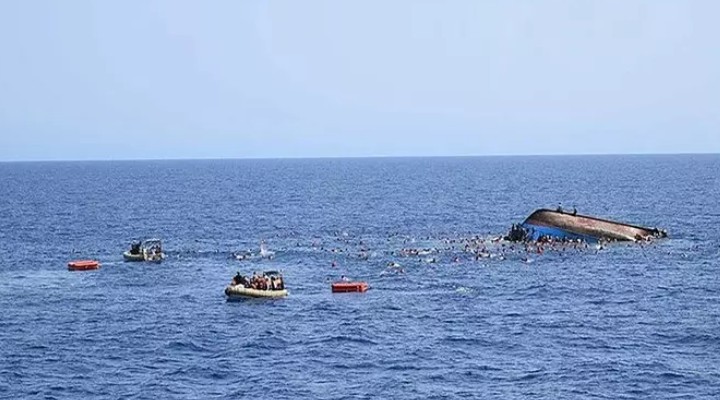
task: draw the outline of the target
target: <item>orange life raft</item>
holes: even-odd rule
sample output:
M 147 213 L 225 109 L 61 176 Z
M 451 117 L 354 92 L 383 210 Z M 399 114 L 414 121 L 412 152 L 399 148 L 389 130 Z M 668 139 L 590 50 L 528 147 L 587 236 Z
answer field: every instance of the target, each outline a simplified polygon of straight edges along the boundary
M 72 261 L 68 263 L 68 269 L 72 271 L 76 271 L 93 270 L 100 268 L 100 262 L 93 260 L 79 260 L 77 261 Z
M 331 284 L 332 292 L 335 293 L 364 292 L 370 288 L 366 282 L 339 282 Z

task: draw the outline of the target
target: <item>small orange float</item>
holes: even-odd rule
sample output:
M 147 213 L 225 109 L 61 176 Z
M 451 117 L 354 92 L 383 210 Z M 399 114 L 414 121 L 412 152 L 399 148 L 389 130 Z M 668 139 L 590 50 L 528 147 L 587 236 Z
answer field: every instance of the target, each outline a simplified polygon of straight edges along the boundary
M 68 263 L 68 269 L 72 271 L 76 271 L 93 270 L 100 268 L 100 262 L 93 260 L 78 260 L 76 261 L 72 261 Z
M 338 282 L 331 285 L 332 291 L 334 293 L 340 293 L 361 292 L 365 292 L 370 288 L 366 282 Z

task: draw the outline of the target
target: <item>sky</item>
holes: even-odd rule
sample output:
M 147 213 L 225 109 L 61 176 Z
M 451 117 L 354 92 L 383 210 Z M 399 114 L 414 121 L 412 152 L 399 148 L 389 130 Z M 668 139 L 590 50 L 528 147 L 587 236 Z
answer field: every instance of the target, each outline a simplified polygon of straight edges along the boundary
M 0 161 L 53 160 L 408 156 L 667 153 L 720 153 L 720 2 L 685 0 L 521 1 L 330 0 L 224 1 L 142 0 L 0 1 Z

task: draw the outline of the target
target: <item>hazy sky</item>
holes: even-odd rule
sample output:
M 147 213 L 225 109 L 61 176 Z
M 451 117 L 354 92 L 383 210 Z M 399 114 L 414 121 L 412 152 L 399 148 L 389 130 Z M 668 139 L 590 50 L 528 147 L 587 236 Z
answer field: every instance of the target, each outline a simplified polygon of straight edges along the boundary
M 0 160 L 364 156 L 612 153 L 720 152 L 720 1 L 655 0 L 641 1 L 479 1 L 336 1 L 182 1 L 12 0 L 0 2 Z

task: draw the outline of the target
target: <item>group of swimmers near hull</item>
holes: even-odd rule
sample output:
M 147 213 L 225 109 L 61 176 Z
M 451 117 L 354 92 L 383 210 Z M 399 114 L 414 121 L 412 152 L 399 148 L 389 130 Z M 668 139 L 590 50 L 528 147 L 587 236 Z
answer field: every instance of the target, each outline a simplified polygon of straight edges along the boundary
M 315 239 L 309 244 L 309 250 L 325 253 L 333 257 L 329 260 L 331 268 L 341 268 L 342 258 L 350 262 L 354 260 L 367 261 L 384 259 L 387 269 L 386 274 L 392 272 L 400 273 L 405 272 L 404 266 L 397 263 L 398 259 L 414 259 L 424 264 L 430 264 L 450 262 L 455 263 L 493 259 L 500 261 L 516 259 L 522 261 L 527 261 L 529 255 L 541 255 L 545 253 L 565 254 L 570 252 L 597 251 L 604 250 L 607 244 L 615 241 L 611 239 L 599 239 L 595 242 L 589 242 L 583 239 L 557 238 L 550 236 L 542 236 L 535 240 L 515 241 L 505 235 L 484 237 L 479 235 L 463 238 L 442 237 L 436 238 L 428 236 L 417 240 L 423 245 L 411 247 L 407 245 L 415 242 L 414 238 L 401 238 L 402 246 L 398 248 L 383 248 L 389 240 L 380 237 L 375 239 L 363 238 L 349 238 L 344 235 L 334 240 L 326 241 Z M 328 243 L 339 239 L 343 244 L 334 246 Z M 291 246 L 297 248 L 304 247 L 299 240 Z M 636 242 L 641 245 L 647 241 Z

